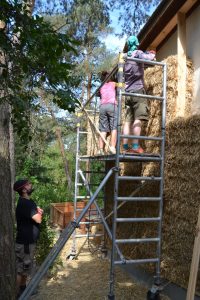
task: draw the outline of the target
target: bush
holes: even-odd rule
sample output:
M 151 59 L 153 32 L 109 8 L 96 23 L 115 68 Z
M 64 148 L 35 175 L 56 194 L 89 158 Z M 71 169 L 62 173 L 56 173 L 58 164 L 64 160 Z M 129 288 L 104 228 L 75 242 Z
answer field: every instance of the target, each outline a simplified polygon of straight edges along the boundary
M 54 244 L 55 238 L 55 233 L 50 227 L 48 224 L 49 220 L 49 218 L 48 216 L 44 216 L 42 221 L 40 229 L 41 231 L 39 240 L 37 244 L 36 257 L 36 263 L 40 265 L 44 260 L 49 253 L 52 248 Z

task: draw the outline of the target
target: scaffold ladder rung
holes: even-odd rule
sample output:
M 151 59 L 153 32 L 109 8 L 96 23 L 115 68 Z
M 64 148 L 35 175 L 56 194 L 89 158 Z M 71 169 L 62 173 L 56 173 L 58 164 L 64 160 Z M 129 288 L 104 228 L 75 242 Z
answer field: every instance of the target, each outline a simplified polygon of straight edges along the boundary
M 150 218 L 116 218 L 116 222 L 158 222 L 162 219 L 159 217 L 154 217 Z
M 93 225 L 98 224 L 102 224 L 102 222 L 100 221 L 96 221 L 93 220 L 89 221 L 82 221 L 79 223 L 80 225 L 83 224 L 92 224 Z
M 146 136 L 141 136 L 131 135 L 127 135 L 121 134 L 120 136 L 121 140 L 123 138 L 133 139 L 136 138 L 134 139 L 144 140 L 148 140 L 159 141 L 163 141 L 163 137 Z
M 130 96 L 139 97 L 139 99 L 137 100 L 142 101 L 142 97 L 144 99 L 148 98 L 150 100 L 156 100 L 163 101 L 164 99 L 164 97 L 157 96 L 147 95 L 140 94 L 136 93 L 124 92 L 122 92 L 122 95 L 125 96 Z
M 89 200 L 91 198 L 89 197 L 84 197 L 80 196 L 82 197 L 77 197 L 77 199 L 82 199 Z M 99 200 L 97 199 L 102 199 L 103 197 L 104 196 L 100 196 L 96 199 Z M 79 203 L 78 201 L 77 203 Z M 78 208 L 77 209 L 78 211 Z
M 137 202 L 141 201 L 142 203 L 142 201 L 147 202 L 149 201 L 150 203 L 151 201 L 154 202 L 161 201 L 161 197 L 117 197 L 117 200 L 120 201 L 139 201 Z
M 89 186 L 99 186 L 99 184 L 94 184 L 90 183 Z M 84 183 L 77 183 L 77 186 L 84 186 Z
M 100 237 L 104 235 L 102 234 L 76 234 L 75 238 L 76 236 L 76 238 L 89 237 L 87 238 L 96 237 Z
M 132 61 L 140 63 L 144 63 L 146 65 L 151 65 L 156 66 L 154 65 L 160 66 L 164 68 L 166 67 L 165 63 L 160 62 L 156 61 L 147 60 L 135 58 L 129 57 L 127 57 L 127 61 Z
M 116 239 L 116 243 L 120 244 L 129 243 L 146 243 L 155 242 L 159 242 L 160 240 L 160 238 L 139 238 L 135 239 Z
M 118 179 L 121 180 L 125 180 L 127 181 L 132 180 L 147 181 L 161 181 L 162 179 L 162 177 L 158 177 L 150 176 L 152 177 L 140 176 L 118 176 Z
M 137 161 L 152 162 L 160 162 L 162 161 L 162 157 L 158 155 L 156 156 L 151 156 L 143 154 L 144 155 L 133 154 L 129 154 L 123 153 L 119 155 L 120 161 L 126 160 L 127 161 L 133 163 Z
M 84 173 L 89 174 L 104 174 L 107 172 L 103 171 L 86 171 L 88 170 L 84 171 Z
M 133 264 L 139 264 L 150 263 L 154 263 L 159 262 L 159 258 L 151 258 L 147 259 L 136 259 L 130 260 L 132 259 L 123 261 L 119 260 L 115 261 L 114 264 L 117 265 Z

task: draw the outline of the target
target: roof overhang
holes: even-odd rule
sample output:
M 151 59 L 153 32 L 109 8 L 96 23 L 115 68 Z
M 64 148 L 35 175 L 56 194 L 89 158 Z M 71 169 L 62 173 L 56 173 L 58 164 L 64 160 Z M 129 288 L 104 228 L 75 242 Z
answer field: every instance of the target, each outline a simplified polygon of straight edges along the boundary
M 186 17 L 190 15 L 193 10 L 200 4 L 199 0 L 163 0 L 152 15 L 139 33 L 138 38 L 140 42 L 139 49 L 145 50 L 148 48 L 154 49 L 158 49 L 163 43 L 175 30 L 177 26 L 177 13 L 180 12 L 187 15 Z M 127 52 L 127 45 L 124 46 L 124 52 Z

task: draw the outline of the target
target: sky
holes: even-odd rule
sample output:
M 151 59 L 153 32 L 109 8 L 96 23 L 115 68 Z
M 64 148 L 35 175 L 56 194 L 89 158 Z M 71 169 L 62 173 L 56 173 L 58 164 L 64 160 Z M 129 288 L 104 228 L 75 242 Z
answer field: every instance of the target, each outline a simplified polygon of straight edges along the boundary
M 114 52 L 118 53 L 123 50 L 125 44 L 126 38 L 126 37 L 121 38 L 121 37 L 116 36 L 115 34 L 120 33 L 120 26 L 121 28 L 119 21 L 118 23 L 119 11 L 114 11 L 110 13 L 111 24 L 111 28 L 112 26 L 114 30 L 114 34 L 110 34 L 105 38 L 102 40 L 105 42 L 106 46 L 109 50 L 116 51 Z
M 107 48 L 117 53 L 121 52 L 123 50 L 127 37 L 128 36 L 125 36 L 121 38 L 115 35 L 116 33 L 120 33 L 121 31 L 121 26 L 118 20 L 119 16 L 119 10 L 115 10 L 110 12 L 111 26 L 114 30 L 114 34 L 110 34 L 105 38 L 103 40 L 105 43 Z M 154 7 L 152 6 L 150 10 L 150 15 L 153 13 L 156 7 Z M 143 26 L 142 24 L 141 29 Z
M 110 50 L 112 50 L 116 52 L 116 53 L 122 51 L 124 47 L 126 39 L 125 37 L 121 38 L 118 37 L 112 34 L 111 36 L 111 34 L 107 36 L 104 40 L 105 43 L 107 48 Z
M 110 11 L 111 26 L 114 30 L 114 32 L 113 34 L 109 34 L 104 38 L 101 40 L 106 43 L 105 44 L 108 50 L 114 51 L 117 55 L 120 52 L 122 52 L 127 38 L 127 36 L 121 37 L 114 35 L 121 32 L 121 26 L 118 20 L 119 16 L 119 10 L 115 10 L 111 12 Z M 63 117 L 62 113 L 59 113 L 60 118 L 62 115 Z M 153 12 L 153 8 L 151 12 L 152 14 Z M 65 114 L 64 110 L 63 113 Z

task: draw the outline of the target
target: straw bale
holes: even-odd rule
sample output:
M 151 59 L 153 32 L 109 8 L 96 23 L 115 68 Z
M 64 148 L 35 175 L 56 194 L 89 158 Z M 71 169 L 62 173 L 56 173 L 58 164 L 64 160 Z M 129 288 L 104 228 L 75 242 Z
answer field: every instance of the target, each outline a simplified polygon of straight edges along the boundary
M 96 155 L 98 150 L 98 140 L 99 138 L 96 132 L 94 127 L 88 119 L 87 124 L 87 133 L 88 131 L 87 138 L 87 153 L 84 153 L 90 156 Z M 94 125 L 98 128 L 99 126 L 99 117 L 97 113 L 92 114 L 94 115 L 90 115 L 90 116 L 92 120 Z
M 191 116 L 191 105 L 193 93 L 193 69 L 191 60 L 187 60 L 187 70 L 186 103 L 184 117 L 180 118 L 176 118 L 177 80 L 177 56 L 171 56 L 166 59 L 167 67 L 167 104 L 166 127 L 165 165 L 164 172 L 164 198 L 162 236 L 163 234 L 162 247 L 161 272 L 164 277 L 184 287 L 187 287 L 195 233 L 195 229 L 200 202 L 200 187 L 198 175 L 200 172 L 199 156 L 200 150 L 200 116 Z M 155 237 L 157 232 L 157 226 L 143 223 L 137 224 L 122 223 L 117 226 L 117 237 L 123 238 L 144 237 Z M 158 206 L 154 203 L 145 204 L 143 203 L 127 203 L 119 209 L 118 215 L 122 217 L 145 217 L 158 216 Z M 162 72 L 160 66 L 156 66 L 145 69 L 145 81 L 147 94 L 162 96 Z M 145 129 L 145 134 L 151 136 L 161 136 L 161 105 L 158 101 L 154 100 L 149 102 L 150 117 Z M 159 176 L 159 164 L 150 162 L 152 163 L 135 164 L 136 163 L 122 165 L 123 174 L 149 176 Z M 124 255 L 128 258 L 144 258 L 156 256 L 156 249 L 155 245 L 127 245 L 122 246 Z M 159 183 L 149 183 L 136 195 L 141 196 L 159 196 Z M 128 195 L 136 188 L 139 183 L 123 182 L 123 185 L 119 186 L 119 195 Z M 160 149 L 160 143 L 153 141 L 145 141 L 145 151 L 148 153 L 159 153 Z M 106 203 L 106 209 L 108 213 L 112 208 L 112 192 L 109 187 L 106 190 L 108 200 Z M 197 290 L 200 290 L 200 275 L 197 284 Z M 148 269 L 153 270 L 153 266 L 149 266 Z

